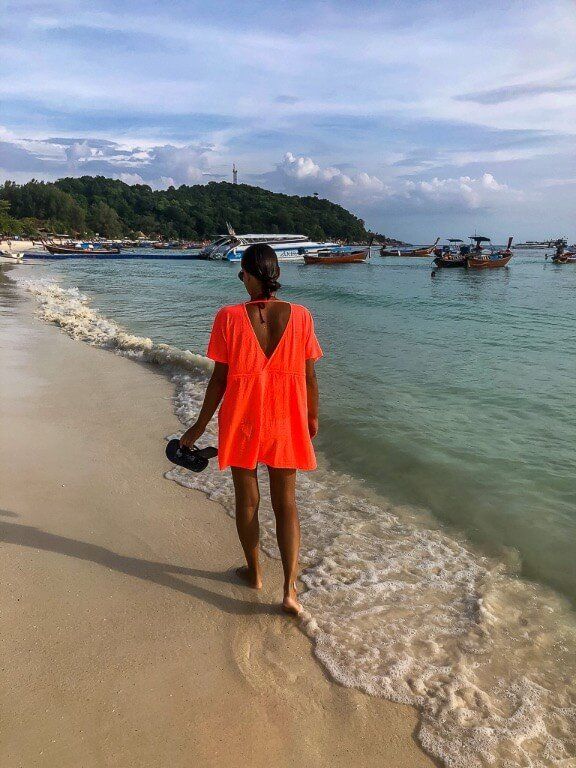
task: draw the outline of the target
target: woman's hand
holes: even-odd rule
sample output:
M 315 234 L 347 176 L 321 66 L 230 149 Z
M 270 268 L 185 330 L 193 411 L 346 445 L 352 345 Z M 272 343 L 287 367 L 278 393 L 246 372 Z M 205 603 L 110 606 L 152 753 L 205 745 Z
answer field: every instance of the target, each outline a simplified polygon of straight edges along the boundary
M 195 444 L 205 431 L 205 427 L 203 427 L 195 423 L 184 433 L 180 439 L 180 446 L 186 447 L 190 450 L 194 448 Z
M 310 438 L 314 439 L 318 432 L 319 426 L 319 422 L 318 417 L 308 417 L 308 427 Z

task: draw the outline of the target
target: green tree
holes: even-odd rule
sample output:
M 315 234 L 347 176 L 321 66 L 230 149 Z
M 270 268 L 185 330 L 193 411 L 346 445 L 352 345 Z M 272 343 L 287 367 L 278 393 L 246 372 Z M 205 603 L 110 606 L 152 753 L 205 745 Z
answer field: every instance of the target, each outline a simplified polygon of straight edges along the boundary
M 122 236 L 122 223 L 116 211 L 103 201 L 98 201 L 91 206 L 89 214 L 89 219 L 90 225 L 93 231 L 105 237 L 116 238 Z

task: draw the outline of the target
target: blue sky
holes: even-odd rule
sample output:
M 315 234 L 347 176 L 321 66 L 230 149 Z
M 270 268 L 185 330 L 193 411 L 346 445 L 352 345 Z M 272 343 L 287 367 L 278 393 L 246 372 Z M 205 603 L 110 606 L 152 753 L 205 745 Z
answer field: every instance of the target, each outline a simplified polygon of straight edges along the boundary
M 0 43 L 3 75 L 0 85 L 0 178 L 23 181 L 34 178 L 53 179 L 67 175 L 100 174 L 161 188 L 230 178 L 232 161 L 238 163 L 240 180 L 297 195 L 316 192 L 351 209 L 376 230 L 421 243 L 437 236 L 467 236 L 474 228 L 501 241 L 510 233 L 520 239 L 564 235 L 576 240 L 576 6 L 573 1 L 395 2 L 269 0 L 236 2 L 65 0 L 3 0 Z

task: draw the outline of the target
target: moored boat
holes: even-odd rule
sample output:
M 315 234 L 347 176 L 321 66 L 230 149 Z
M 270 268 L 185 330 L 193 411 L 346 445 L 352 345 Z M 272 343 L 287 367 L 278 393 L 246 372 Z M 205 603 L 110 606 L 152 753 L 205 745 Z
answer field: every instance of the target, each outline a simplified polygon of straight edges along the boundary
M 448 245 L 434 249 L 435 256 L 434 263 L 438 268 L 464 268 L 466 265 L 466 260 L 467 256 L 470 252 L 470 246 L 464 244 L 463 240 L 456 238 L 448 238 Z
M 304 255 L 309 252 L 314 252 L 323 248 L 337 247 L 337 243 L 329 242 L 316 242 L 309 239 L 306 235 L 274 234 L 251 234 L 237 235 L 231 227 L 228 234 L 218 238 L 200 252 L 199 258 L 214 260 L 226 260 L 234 262 L 240 261 L 245 250 L 254 243 L 267 243 L 276 253 L 279 261 L 302 261 Z
M 78 244 L 71 246 L 49 244 L 44 242 L 44 246 L 49 253 L 53 255 L 68 256 L 103 256 L 118 255 L 121 251 L 120 247 L 110 248 L 105 248 L 95 247 L 93 243 L 85 244 Z
M 409 249 L 400 249 L 399 255 L 403 256 L 412 257 L 426 257 L 432 255 L 438 244 L 440 240 L 440 237 L 437 237 L 435 241 L 432 245 L 420 247 Z
M 356 249 L 357 248 L 349 249 L 331 248 L 320 249 L 303 254 L 305 264 L 320 264 L 324 265 L 335 264 L 364 263 L 369 255 L 369 247 Z
M 5 262 L 18 262 L 22 260 L 25 253 L 30 250 L 37 250 L 39 247 L 38 242 L 30 238 L 14 237 L 0 237 L 0 261 Z
M 575 248 L 573 246 L 568 250 L 566 250 L 567 241 L 564 239 L 558 239 L 554 244 L 556 248 L 555 254 L 552 257 L 552 262 L 559 264 L 569 264 L 576 263 L 576 251 L 571 249 Z
M 476 242 L 476 246 L 466 258 L 466 267 L 474 269 L 492 269 L 506 266 L 509 262 L 513 254 L 511 248 L 513 238 L 510 236 L 506 249 L 498 251 L 484 248 L 482 243 L 490 243 L 490 238 L 474 236 L 470 238 Z
M 554 245 L 554 241 L 550 240 L 545 241 L 527 241 L 523 243 L 517 243 L 514 247 L 514 249 L 523 250 L 544 250 L 548 249 Z

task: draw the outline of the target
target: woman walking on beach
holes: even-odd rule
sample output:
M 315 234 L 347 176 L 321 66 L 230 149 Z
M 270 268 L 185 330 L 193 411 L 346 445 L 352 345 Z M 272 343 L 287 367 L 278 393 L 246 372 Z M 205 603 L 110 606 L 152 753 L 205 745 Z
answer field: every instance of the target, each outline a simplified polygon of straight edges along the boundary
M 181 444 L 191 448 L 202 435 L 220 403 L 218 451 L 220 469 L 231 467 L 235 490 L 237 531 L 248 565 L 237 570 L 238 575 L 252 587 L 258 590 L 262 585 L 259 557 L 259 531 L 258 510 L 260 498 L 257 476 L 257 463 L 267 464 L 272 505 L 276 521 L 276 530 L 284 574 L 284 595 L 282 605 L 287 612 L 298 614 L 302 609 L 297 597 L 296 585 L 300 539 L 300 529 L 295 497 L 296 471 L 316 469 L 316 461 L 311 441 L 318 431 L 318 389 L 313 365 L 323 354 L 315 335 L 312 316 L 305 307 L 276 299 L 280 271 L 275 251 L 267 244 L 254 244 L 244 251 L 239 276 L 251 298 L 248 302 L 221 308 L 215 318 L 207 353 L 215 365 L 197 421 L 182 435 Z

